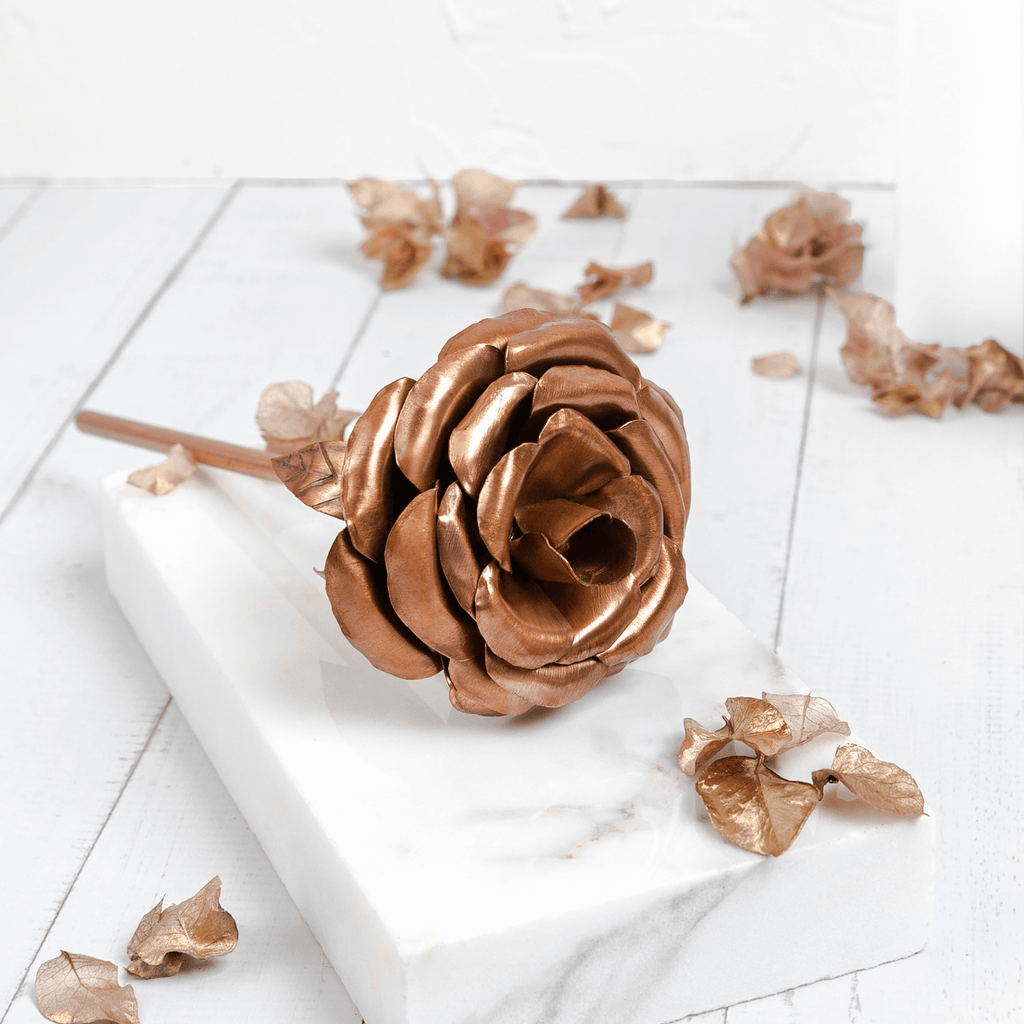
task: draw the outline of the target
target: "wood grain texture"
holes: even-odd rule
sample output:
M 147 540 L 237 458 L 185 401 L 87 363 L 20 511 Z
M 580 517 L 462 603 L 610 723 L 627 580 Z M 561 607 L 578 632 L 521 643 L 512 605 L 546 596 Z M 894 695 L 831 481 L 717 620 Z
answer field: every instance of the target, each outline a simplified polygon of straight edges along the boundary
M 247 444 L 259 442 L 251 419 L 261 387 L 275 380 L 306 378 L 320 394 L 339 378 L 343 404 L 361 409 L 378 388 L 399 376 L 421 374 L 449 334 L 495 311 L 502 287 L 516 280 L 569 291 L 591 258 L 619 265 L 654 259 L 655 282 L 625 300 L 675 324 L 659 353 L 638 359 L 644 373 L 670 389 L 683 407 L 693 453 L 695 500 L 685 549 L 693 571 L 804 677 L 888 757 L 915 773 L 938 818 L 940 836 L 935 927 L 929 949 L 914 958 L 704 1015 L 700 1024 L 930 1024 L 937 1020 L 1011 1022 L 1024 1002 L 1018 959 L 1024 940 L 1018 858 L 1023 831 L 1017 803 L 1024 773 L 1018 738 L 1024 661 L 1024 408 L 888 420 L 840 370 L 841 317 L 814 297 L 761 301 L 741 309 L 727 257 L 787 195 L 781 190 L 647 186 L 619 192 L 632 211 L 627 221 L 561 222 L 575 187 L 524 188 L 516 204 L 539 213 L 541 230 L 491 289 L 472 289 L 438 278 L 431 269 L 405 291 L 381 295 L 378 266 L 359 257 L 360 229 L 344 186 L 242 186 L 206 235 L 193 245 L 226 193 L 219 187 L 170 198 L 160 190 L 46 189 L 0 188 L 0 263 L 20 290 L 0 295 L 0 337 L 30 337 L 53 355 L 43 374 L 0 345 L 2 367 L 28 396 L 59 392 L 10 428 L 34 457 L 8 466 L 0 482 L 19 497 L 0 527 L 0 636 L 5 671 L 0 691 L 1 869 L 8 880 L 0 942 L 0 1021 L 39 1020 L 22 980 L 62 946 L 116 959 L 138 916 L 164 894 L 177 901 L 220 872 L 227 906 L 239 917 L 243 942 L 233 957 L 173 981 L 137 985 L 146 1020 L 358 1021 L 343 991 L 175 709 L 106 591 L 93 493 L 103 472 L 153 462 L 153 455 L 61 429 L 86 392 L 95 408 Z M 894 205 L 890 192 L 846 189 L 868 231 L 864 287 L 888 298 L 892 289 Z M 752 376 L 750 357 L 791 348 L 811 372 L 784 382 Z M 89 264 L 88 253 L 107 253 L 105 268 Z

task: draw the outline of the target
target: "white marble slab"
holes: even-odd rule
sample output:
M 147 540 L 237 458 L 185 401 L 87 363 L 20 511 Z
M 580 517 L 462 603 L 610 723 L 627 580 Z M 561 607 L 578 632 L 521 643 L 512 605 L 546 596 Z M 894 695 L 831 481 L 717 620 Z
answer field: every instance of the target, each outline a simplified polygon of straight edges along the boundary
M 369 1024 L 573 1024 L 586 1021 L 656 1024 L 911 955 L 926 942 L 931 910 L 933 818 L 892 818 L 829 794 L 787 855 L 767 860 L 725 844 L 715 833 L 675 759 L 687 715 L 712 726 L 729 696 L 803 690 L 802 684 L 695 580 L 671 635 L 656 651 L 570 707 L 508 719 L 480 719 L 451 710 L 443 678 L 409 682 L 381 674 L 350 647 L 336 626 L 313 568 L 321 566 L 337 524 L 304 508 L 275 484 L 202 471 L 171 495 L 157 499 L 112 477 L 104 483 L 105 539 L 110 587 L 236 801 Z M 790 776 L 829 764 L 838 737 L 823 738 L 790 754 Z M 898 752 L 874 751 L 898 762 Z

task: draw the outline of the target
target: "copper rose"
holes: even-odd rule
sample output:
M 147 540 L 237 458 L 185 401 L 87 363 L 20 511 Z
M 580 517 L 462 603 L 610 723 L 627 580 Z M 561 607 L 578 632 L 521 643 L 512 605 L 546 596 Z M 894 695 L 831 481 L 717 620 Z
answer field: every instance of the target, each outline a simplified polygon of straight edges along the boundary
M 461 711 L 485 715 L 517 715 L 536 705 L 555 707 L 575 701 L 608 675 L 648 652 L 665 636 L 687 590 L 681 546 L 689 503 L 689 458 L 681 415 L 671 396 L 647 381 L 602 324 L 525 309 L 476 323 L 446 342 L 435 364 L 417 382 L 404 377 L 382 389 L 356 423 L 347 442 L 320 442 L 275 462 L 281 479 L 307 504 L 346 520 L 326 560 L 325 587 L 345 636 L 378 668 L 407 679 L 445 672 L 452 704 Z

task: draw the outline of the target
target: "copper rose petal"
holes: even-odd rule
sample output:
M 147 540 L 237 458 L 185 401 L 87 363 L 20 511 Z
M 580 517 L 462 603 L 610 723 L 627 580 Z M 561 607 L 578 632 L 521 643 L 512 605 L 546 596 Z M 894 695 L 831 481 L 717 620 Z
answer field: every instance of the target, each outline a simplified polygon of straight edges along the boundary
M 477 497 L 487 475 L 506 451 L 510 434 L 521 414 L 524 418 L 527 405 L 537 383 L 537 378 L 525 373 L 505 374 L 490 384 L 451 434 L 449 442 L 449 460 L 465 490 L 472 497 Z
M 537 584 L 504 571 L 495 561 L 486 567 L 479 580 L 475 604 L 479 631 L 487 645 L 504 660 L 523 668 L 534 669 L 557 660 L 568 650 L 573 641 L 574 629 Z
M 538 427 L 560 408 L 566 407 L 576 409 L 604 431 L 640 417 L 636 391 L 630 383 L 618 374 L 588 366 L 559 366 L 550 367 L 541 377 L 534 390 L 530 422 Z
M 678 542 L 666 538 L 663 544 L 662 555 L 658 570 L 653 578 L 640 588 L 641 600 L 640 608 L 635 618 L 613 644 L 599 656 L 604 663 L 611 664 L 634 659 L 650 652 L 663 635 L 668 622 L 681 605 L 687 591 L 684 562 Z
M 631 573 L 636 563 L 637 545 L 631 530 L 623 521 L 606 515 L 598 515 L 572 536 L 563 550 L 557 550 L 545 535 L 530 532 L 511 542 L 511 550 L 514 561 L 528 576 L 538 580 L 588 586 L 599 586 L 617 583 Z
M 656 386 L 645 381 L 645 386 L 637 392 L 638 403 L 643 417 L 655 431 L 679 479 L 684 506 L 684 517 L 688 518 L 691 498 L 690 487 L 691 471 L 689 450 L 681 415 L 675 403 L 668 394 Z
M 557 497 L 573 498 L 596 490 L 612 479 L 630 474 L 630 460 L 605 433 L 584 416 L 572 409 L 560 409 L 552 415 L 540 433 L 538 441 L 541 450 L 526 475 L 520 495 L 520 507 Z M 630 426 L 642 421 L 631 421 Z
M 590 690 L 612 671 L 595 657 L 567 665 L 549 664 L 533 670 L 520 668 L 505 661 L 489 649 L 485 649 L 485 661 L 488 674 L 515 694 L 542 707 L 559 707 L 573 702 Z
M 394 432 L 398 417 L 407 396 L 416 382 L 410 378 L 400 378 L 379 391 L 353 426 L 347 445 L 345 461 L 341 476 L 341 494 L 351 542 L 358 551 L 374 561 L 382 561 L 387 537 L 395 517 L 392 502 L 392 475 L 395 469 L 394 452 Z
M 507 453 L 488 475 L 481 489 L 477 509 L 477 522 L 480 535 L 489 552 L 506 571 L 511 571 L 510 542 L 514 517 L 523 483 L 528 472 L 541 451 L 540 444 L 521 444 Z
M 459 660 L 469 659 L 482 650 L 482 641 L 472 619 L 460 608 L 442 575 L 436 543 L 437 487 L 419 494 L 400 515 L 389 535 L 385 555 L 388 591 L 396 613 L 423 642 L 443 656 Z
M 569 540 L 571 536 L 601 513 L 592 507 L 562 498 L 557 498 L 527 506 L 520 507 L 516 513 L 516 523 L 524 533 L 537 533 L 545 535 L 555 548 L 562 548 Z
M 560 584 L 544 584 L 545 592 L 575 630 L 574 642 L 567 652 L 558 660 L 562 663 L 569 663 L 602 654 L 620 637 L 641 610 L 642 590 L 631 576 L 615 584 L 606 586 L 584 586 Z
M 506 352 L 506 368 L 508 372 L 523 370 L 538 376 L 553 366 L 579 364 L 607 370 L 625 378 L 636 388 L 641 387 L 643 382 L 639 369 L 617 343 L 608 327 L 596 321 L 580 318 L 557 320 L 520 333 L 510 340 Z
M 536 702 L 518 695 L 501 686 L 490 677 L 485 668 L 484 656 L 480 655 L 473 659 L 459 662 L 452 661 L 446 665 L 446 675 L 454 691 L 449 694 L 454 706 L 458 707 L 453 698 L 456 694 L 461 701 L 468 699 L 485 707 L 494 715 L 518 715 L 536 706 Z
M 589 506 L 622 520 L 628 525 L 635 539 L 637 551 L 636 560 L 632 573 L 639 586 L 645 583 L 656 570 L 661 552 L 663 532 L 663 517 L 662 504 L 653 487 L 641 476 L 630 476 L 613 480 L 594 493 L 580 498 L 581 504 Z
M 464 694 L 460 694 L 451 682 L 449 676 L 449 700 L 453 707 L 460 712 L 488 717 L 502 717 L 500 713 Z
M 480 551 L 479 539 L 472 521 L 463 492 L 457 483 L 453 482 L 446 491 L 438 507 L 436 534 L 439 561 L 446 580 L 460 606 L 470 615 L 474 615 L 474 604 L 477 581 L 487 561 Z
M 399 415 L 395 431 L 394 447 L 397 464 L 408 479 L 423 493 L 434 485 L 441 457 L 447 448 L 450 433 L 489 384 L 503 374 L 503 360 L 500 350 L 488 345 L 477 345 L 441 359 L 423 374 L 411 389 Z
M 441 349 L 438 356 L 439 360 L 463 349 L 481 344 L 488 344 L 504 352 L 510 339 L 521 332 L 533 329 L 551 321 L 559 319 L 561 314 L 529 308 L 524 308 L 508 312 L 499 317 L 483 319 L 467 327 L 449 339 Z
M 686 520 L 686 512 L 682 497 L 680 479 L 653 427 L 644 420 L 636 420 L 608 432 L 607 436 L 613 440 L 627 457 L 634 475 L 639 475 L 648 481 L 660 497 L 662 503 L 666 535 L 681 543 Z
M 353 546 L 347 528 L 342 528 L 328 554 L 324 572 L 327 593 L 335 616 L 345 636 L 377 668 L 403 679 L 425 678 L 441 671 L 441 659 L 412 634 L 395 613 L 387 596 L 383 570 L 360 554 Z
M 548 539 L 540 534 L 528 533 L 511 542 L 510 548 L 515 567 L 520 570 L 527 576 L 535 580 L 570 583 L 579 583 L 578 578 L 565 557 L 556 550 Z

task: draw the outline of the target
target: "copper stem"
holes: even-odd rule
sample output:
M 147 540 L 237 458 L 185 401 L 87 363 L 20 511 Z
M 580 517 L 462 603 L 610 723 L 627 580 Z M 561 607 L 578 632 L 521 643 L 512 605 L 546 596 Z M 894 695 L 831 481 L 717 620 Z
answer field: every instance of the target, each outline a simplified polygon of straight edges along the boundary
M 276 457 L 274 453 L 250 448 L 87 410 L 82 410 L 75 419 L 79 430 L 111 439 L 159 451 L 167 451 L 177 443 L 188 449 L 196 462 L 266 479 L 279 480 L 270 461 Z

